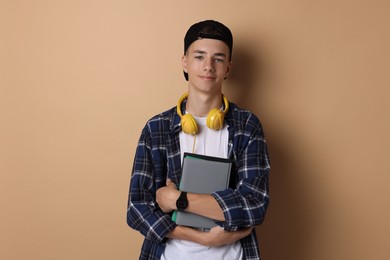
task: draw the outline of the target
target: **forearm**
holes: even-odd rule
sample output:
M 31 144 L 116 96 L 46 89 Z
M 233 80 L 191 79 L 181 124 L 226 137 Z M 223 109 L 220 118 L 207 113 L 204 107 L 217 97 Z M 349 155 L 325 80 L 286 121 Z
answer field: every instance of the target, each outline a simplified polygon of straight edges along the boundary
M 225 220 L 223 212 L 219 204 L 216 200 L 212 195 L 191 193 L 189 192 L 187 195 L 188 205 L 185 211 L 203 216 L 216 220 L 221 221 Z M 157 190 L 156 195 L 156 200 L 159 206 L 163 211 L 167 213 L 173 210 L 177 210 L 176 202 L 180 195 L 181 191 L 177 190 L 175 185 L 168 179 L 167 185 Z
M 202 194 L 188 193 L 187 197 L 189 202 L 187 207 L 185 211 L 192 213 L 193 213 L 207 217 L 216 220 L 220 221 L 224 221 L 225 219 L 223 212 L 221 208 L 216 200 L 213 196 L 206 194 Z
M 253 228 L 248 228 L 237 231 L 232 232 L 226 231 L 217 226 L 213 228 L 208 232 L 204 232 L 200 231 L 187 227 L 182 226 L 178 226 L 165 237 L 175 239 L 180 239 L 190 241 L 206 246 L 212 247 L 216 247 L 224 245 L 233 243 L 247 236 L 252 232 Z
M 204 232 L 188 227 L 182 226 L 176 226 L 176 228 L 169 233 L 168 234 L 166 237 L 172 239 L 180 239 L 198 243 L 199 244 L 204 244 L 204 241 L 201 239 L 204 238 Z

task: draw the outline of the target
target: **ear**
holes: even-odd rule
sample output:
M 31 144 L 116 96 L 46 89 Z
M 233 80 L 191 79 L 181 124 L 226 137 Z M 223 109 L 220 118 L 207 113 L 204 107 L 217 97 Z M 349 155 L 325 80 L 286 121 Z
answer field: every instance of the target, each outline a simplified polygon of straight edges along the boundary
M 183 71 L 187 73 L 188 72 L 187 69 L 187 58 L 185 54 L 184 54 L 181 59 Z
M 229 73 L 231 69 L 232 63 L 233 62 L 229 61 L 226 71 L 225 76 L 225 80 L 227 78 Z

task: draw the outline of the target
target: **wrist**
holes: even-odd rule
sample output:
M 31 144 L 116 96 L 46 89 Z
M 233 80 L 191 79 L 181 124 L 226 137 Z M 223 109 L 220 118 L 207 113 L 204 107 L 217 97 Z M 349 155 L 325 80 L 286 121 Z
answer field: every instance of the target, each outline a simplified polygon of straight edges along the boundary
M 188 206 L 187 192 L 182 191 L 179 196 L 177 200 L 176 201 L 176 209 L 179 211 L 184 211 Z

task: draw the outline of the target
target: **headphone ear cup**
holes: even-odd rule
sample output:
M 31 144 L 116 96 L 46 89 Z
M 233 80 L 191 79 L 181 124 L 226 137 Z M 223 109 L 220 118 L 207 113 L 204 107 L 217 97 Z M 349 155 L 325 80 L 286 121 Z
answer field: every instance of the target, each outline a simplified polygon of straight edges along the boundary
M 184 133 L 194 135 L 198 133 L 198 127 L 196 122 L 194 118 L 191 114 L 186 114 L 181 117 L 181 123 L 182 129 Z
M 222 128 L 223 127 L 224 119 L 224 113 L 219 109 L 215 108 L 210 111 L 206 120 L 206 123 L 209 129 L 218 130 Z

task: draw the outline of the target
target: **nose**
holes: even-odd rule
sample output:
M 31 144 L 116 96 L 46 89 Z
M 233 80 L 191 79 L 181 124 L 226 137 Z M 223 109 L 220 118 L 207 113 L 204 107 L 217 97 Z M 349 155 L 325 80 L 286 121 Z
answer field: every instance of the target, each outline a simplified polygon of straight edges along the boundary
M 214 71 L 214 63 L 212 58 L 208 58 L 204 59 L 204 71 Z

